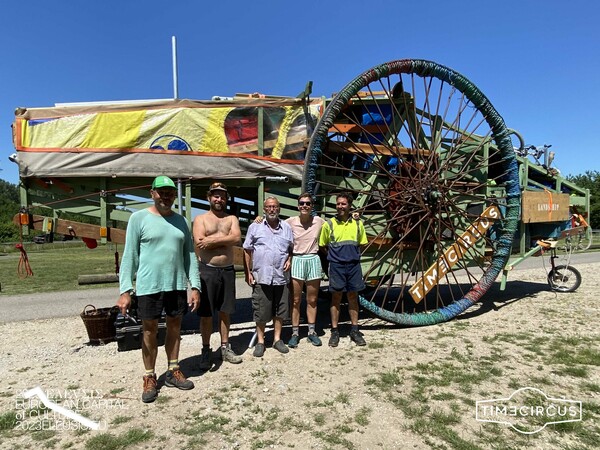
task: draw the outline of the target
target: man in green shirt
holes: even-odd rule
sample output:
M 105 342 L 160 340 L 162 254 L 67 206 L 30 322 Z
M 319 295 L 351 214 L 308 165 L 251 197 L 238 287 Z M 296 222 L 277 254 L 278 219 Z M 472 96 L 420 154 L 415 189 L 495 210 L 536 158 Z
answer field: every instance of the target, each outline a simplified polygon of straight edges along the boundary
M 191 286 L 190 306 L 192 311 L 197 310 L 200 300 L 200 278 L 189 225 L 186 219 L 171 209 L 177 192 L 174 182 L 168 176 L 160 176 L 154 179 L 150 193 L 155 205 L 136 212 L 129 219 L 120 273 L 120 296 L 117 304 L 122 314 L 126 314 L 131 302 L 134 275 L 136 279 L 135 291 L 138 298 L 138 316 L 142 321 L 143 332 L 142 353 L 145 370 L 142 401 L 146 403 L 153 402 L 158 394 L 155 367 L 158 350 L 157 340 L 158 322 L 164 309 L 166 316 L 166 331 L 165 348 L 168 359 L 168 368 L 165 378 L 165 385 L 186 390 L 194 388 L 193 381 L 187 380 L 179 368 L 180 331 L 182 318 L 187 311 L 188 301 L 187 288 Z

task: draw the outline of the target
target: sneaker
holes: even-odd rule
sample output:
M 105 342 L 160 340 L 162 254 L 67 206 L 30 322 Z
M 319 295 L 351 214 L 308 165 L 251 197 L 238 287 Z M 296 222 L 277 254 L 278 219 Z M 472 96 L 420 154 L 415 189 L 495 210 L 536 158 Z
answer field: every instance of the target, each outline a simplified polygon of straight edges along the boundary
M 337 347 L 339 343 L 340 336 L 339 335 L 339 331 L 337 330 L 333 331 L 332 329 L 328 344 L 331 347 Z
M 156 375 L 143 376 L 143 388 L 142 401 L 145 403 L 149 403 L 154 402 L 158 395 Z
M 256 357 L 261 357 L 264 355 L 265 351 L 265 345 L 262 343 L 257 343 L 253 352 L 253 356 Z
M 238 355 L 233 351 L 229 345 L 226 347 L 221 346 L 221 354 L 222 360 L 233 364 L 238 364 L 242 362 L 242 357 Z
M 194 383 L 190 380 L 186 379 L 182 372 L 178 368 L 173 370 L 167 370 L 165 377 L 165 385 L 169 387 L 175 387 L 179 389 L 185 390 L 189 390 L 194 388 Z
M 293 348 L 294 348 L 298 347 L 299 341 L 299 337 L 297 334 L 293 334 L 288 342 L 288 347 Z
M 212 352 L 210 348 L 202 348 L 202 351 L 200 357 L 199 369 L 205 371 L 207 371 L 211 369 L 212 365 L 211 359 L 212 355 Z
M 363 339 L 363 334 L 359 331 L 351 331 L 350 333 L 350 337 L 352 341 L 356 343 L 357 346 L 365 346 L 366 342 L 364 338 Z
M 312 345 L 316 346 L 320 346 L 322 345 L 322 341 L 321 340 L 316 333 L 309 333 L 307 337 L 307 341 L 311 343 Z
M 288 353 L 289 351 L 289 349 L 281 339 L 280 339 L 273 344 L 273 347 L 281 353 Z

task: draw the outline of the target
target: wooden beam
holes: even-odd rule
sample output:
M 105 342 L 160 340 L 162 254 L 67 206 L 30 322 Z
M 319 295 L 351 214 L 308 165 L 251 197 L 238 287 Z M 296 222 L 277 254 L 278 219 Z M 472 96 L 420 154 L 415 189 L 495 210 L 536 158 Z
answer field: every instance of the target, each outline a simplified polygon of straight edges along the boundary
M 332 127 L 329 130 L 330 133 L 357 133 L 364 132 L 382 134 L 386 131 L 388 127 L 384 124 L 378 125 L 362 125 L 354 123 L 334 123 Z
M 98 225 L 82 223 L 76 221 L 60 219 L 56 219 L 56 224 L 53 232 L 57 234 L 70 235 L 77 238 L 87 238 L 101 240 L 100 230 L 102 228 Z M 126 231 L 124 230 L 111 227 L 107 227 L 107 240 L 116 243 L 125 244 L 125 239 Z M 30 215 L 29 222 L 29 228 L 41 231 L 45 231 L 43 228 L 43 224 L 46 217 L 38 215 Z M 20 214 L 16 214 L 12 219 L 15 224 L 20 225 Z
M 78 275 L 78 284 L 81 285 L 93 284 L 112 283 L 119 282 L 119 274 L 109 273 L 111 274 L 100 274 Z
M 343 152 L 365 154 L 374 154 L 388 156 L 397 156 L 401 155 L 408 156 L 412 156 L 429 157 L 430 151 L 428 150 L 420 149 L 416 151 L 410 148 L 394 146 L 393 149 L 389 146 L 375 144 L 363 143 L 344 142 L 330 141 L 329 146 L 329 150 L 333 152 Z

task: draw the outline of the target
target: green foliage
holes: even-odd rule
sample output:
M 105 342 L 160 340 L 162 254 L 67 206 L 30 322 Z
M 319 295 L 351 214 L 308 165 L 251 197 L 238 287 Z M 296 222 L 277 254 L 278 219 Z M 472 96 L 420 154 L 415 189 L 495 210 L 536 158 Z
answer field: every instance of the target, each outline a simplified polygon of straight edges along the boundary
M 17 186 L 0 179 L 0 242 L 13 242 L 19 240 L 19 230 L 17 226 L 12 223 L 12 218 L 19 210 L 19 194 Z
M 15 411 L 10 411 L 12 412 L 8 412 L 0 414 L 0 431 L 10 430 L 13 429 L 17 422 L 16 413 Z
M 19 192 L 17 186 L 6 181 L 0 179 L 0 202 L 7 201 L 5 202 L 19 203 Z
M 590 204 L 590 224 L 593 230 L 600 228 L 600 171 L 589 171 L 588 169 L 585 173 L 577 175 L 568 175 L 566 179 L 574 183 L 579 187 L 590 190 L 591 197 Z

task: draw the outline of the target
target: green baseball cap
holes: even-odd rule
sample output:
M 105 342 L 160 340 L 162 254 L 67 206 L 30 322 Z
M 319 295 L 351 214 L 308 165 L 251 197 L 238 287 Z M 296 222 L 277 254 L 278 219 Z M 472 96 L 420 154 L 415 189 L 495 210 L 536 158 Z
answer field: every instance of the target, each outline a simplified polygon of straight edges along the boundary
M 166 176 L 159 176 L 154 179 L 154 180 L 152 184 L 152 190 L 154 190 L 160 188 L 171 188 L 176 189 L 176 186 L 172 179 Z

